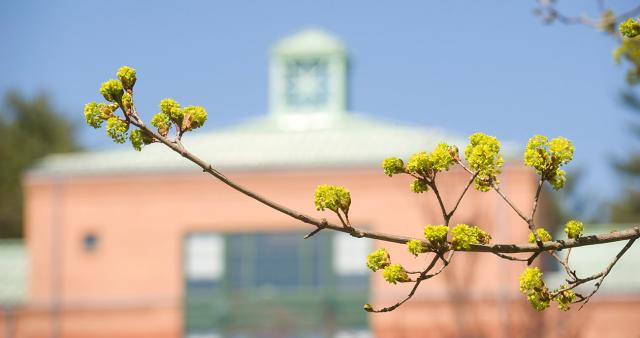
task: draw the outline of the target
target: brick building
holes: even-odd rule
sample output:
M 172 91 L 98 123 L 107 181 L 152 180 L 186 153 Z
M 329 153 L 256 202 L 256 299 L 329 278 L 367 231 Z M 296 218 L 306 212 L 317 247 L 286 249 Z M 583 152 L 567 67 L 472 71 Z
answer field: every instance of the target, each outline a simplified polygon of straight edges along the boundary
M 28 273 L 13 275 L 12 285 L 21 284 L 20 277 L 28 287 L 20 299 L 12 301 L 0 323 L 0 337 L 96 338 L 101 337 L 161 338 L 274 337 L 524 337 L 534 329 L 549 328 L 528 336 L 561 335 L 566 338 L 571 317 L 591 315 L 586 323 L 578 318 L 583 336 L 594 337 L 607 326 L 601 308 L 623 320 L 615 329 L 623 333 L 633 332 L 623 323 L 640 320 L 637 282 L 624 292 L 623 300 L 606 296 L 610 289 L 580 313 L 558 314 L 553 309 L 544 315 L 535 314 L 518 291 L 517 280 L 524 265 L 500 260 L 489 254 L 457 254 L 452 265 L 441 277 L 426 282 L 412 300 L 391 314 L 369 315 L 361 310 L 363 302 L 388 306 L 408 293 L 408 285 L 391 286 L 365 268 L 364 257 L 380 243 L 326 231 L 308 240 L 301 239 L 311 228 L 255 202 L 202 173 L 195 166 L 157 143 L 138 153 L 123 146 L 111 150 L 51 156 L 29 171 L 24 179 Z M 313 208 L 313 192 L 318 184 L 337 184 L 350 188 L 353 200 L 350 215 L 353 224 L 380 231 L 421 237 L 423 225 L 442 223 L 434 196 L 409 192 L 409 179 L 387 177 L 380 171 L 380 161 L 387 156 L 407 157 L 417 151 L 429 150 L 442 141 L 464 146 L 465 138 L 437 129 L 395 124 L 348 111 L 348 59 L 345 46 L 336 37 L 312 28 L 279 41 L 272 50 L 270 66 L 270 106 L 267 114 L 232 127 L 186 135 L 185 146 L 238 182 L 286 206 L 325 218 Z M 526 228 L 496 193 L 470 191 L 453 221 L 478 225 L 491 233 L 495 242 L 523 242 L 527 236 Z M 521 209 L 528 210 L 535 188 L 535 173 L 519 164 L 519 154 L 512 145 L 502 144 L 507 162 L 501 178 L 503 188 Z M 441 177 L 440 186 L 447 205 L 453 204 L 468 178 L 466 173 L 455 168 Z M 393 257 L 412 267 L 425 263 L 410 256 L 403 246 L 387 245 Z

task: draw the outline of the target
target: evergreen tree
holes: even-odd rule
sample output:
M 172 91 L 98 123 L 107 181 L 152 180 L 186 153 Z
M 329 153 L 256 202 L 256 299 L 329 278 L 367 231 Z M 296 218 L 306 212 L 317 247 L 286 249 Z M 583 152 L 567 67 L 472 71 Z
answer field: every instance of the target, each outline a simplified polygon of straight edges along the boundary
M 0 238 L 22 237 L 23 198 L 22 193 L 22 175 L 25 170 L 47 154 L 72 151 L 80 149 L 74 137 L 74 129 L 72 123 L 62 114 L 55 110 L 47 96 L 41 93 L 31 98 L 26 98 L 16 92 L 10 92 L 6 94 L 4 107 L 0 110 Z

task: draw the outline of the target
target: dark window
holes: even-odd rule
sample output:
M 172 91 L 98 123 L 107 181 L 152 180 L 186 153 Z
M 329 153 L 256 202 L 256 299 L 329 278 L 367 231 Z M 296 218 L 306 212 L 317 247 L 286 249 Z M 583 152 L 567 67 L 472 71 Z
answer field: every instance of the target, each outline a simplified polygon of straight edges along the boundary
M 99 242 L 99 240 L 96 234 L 92 233 L 89 233 L 85 234 L 82 241 L 83 241 L 83 246 L 84 250 L 88 252 L 92 252 L 96 250 L 98 246 Z

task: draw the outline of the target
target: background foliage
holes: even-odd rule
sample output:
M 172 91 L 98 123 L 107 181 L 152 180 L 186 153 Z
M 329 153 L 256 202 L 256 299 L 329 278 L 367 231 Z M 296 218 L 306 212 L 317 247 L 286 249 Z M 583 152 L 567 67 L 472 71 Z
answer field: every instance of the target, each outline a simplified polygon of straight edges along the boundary
M 22 224 L 22 209 L 23 205 L 21 176 L 26 169 L 47 154 L 75 151 L 81 149 L 75 138 L 75 127 L 65 116 L 54 108 L 50 100 L 45 94 L 41 93 L 29 98 L 13 91 L 5 94 L 4 105 L 0 111 L 0 158 L 1 162 L 0 179 L 0 238 L 21 237 L 23 233 Z

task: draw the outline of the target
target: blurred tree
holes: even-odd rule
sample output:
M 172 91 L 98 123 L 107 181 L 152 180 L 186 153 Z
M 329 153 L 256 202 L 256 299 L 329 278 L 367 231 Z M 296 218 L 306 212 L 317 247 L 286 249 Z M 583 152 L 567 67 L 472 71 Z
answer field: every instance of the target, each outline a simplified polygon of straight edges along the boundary
M 12 91 L 5 95 L 4 107 L 0 111 L 0 238 L 22 237 L 22 227 L 23 201 L 21 183 L 21 176 L 25 169 L 34 164 L 37 160 L 50 153 L 75 151 L 80 148 L 76 141 L 72 123 L 53 108 L 47 96 L 41 93 L 29 99 L 16 92 Z
M 611 218 L 613 222 L 624 223 L 636 222 L 640 220 L 640 151 L 628 151 L 628 157 L 624 159 L 619 159 L 614 161 L 614 166 L 620 175 L 623 182 L 624 191 L 622 197 L 611 205 Z M 635 92 L 630 89 L 623 93 L 622 97 L 624 103 L 636 113 L 640 114 L 640 99 Z M 631 125 L 631 130 L 634 135 L 640 139 L 640 123 L 636 122 Z M 630 80 L 629 85 L 633 85 L 636 83 Z
M 594 18 L 585 15 L 577 16 L 567 16 L 559 11 L 555 0 L 537 0 L 539 6 L 534 13 L 541 16 L 546 23 L 560 22 L 566 24 L 580 24 L 592 27 L 605 33 L 618 41 L 619 45 L 613 52 L 614 61 L 619 64 L 623 64 L 627 67 L 626 80 L 630 88 L 623 93 L 623 100 L 625 104 L 636 112 L 640 113 L 640 99 L 635 88 L 640 82 L 640 19 L 636 17 L 640 12 L 640 5 L 636 5 L 625 13 L 616 13 L 606 6 L 605 1 L 597 1 L 599 16 Z M 609 210 L 609 216 L 612 222 L 636 222 L 640 220 L 640 151 L 628 151 L 625 159 L 614 160 L 614 166 L 621 176 L 623 183 L 623 192 L 618 200 L 610 204 Z M 591 199 L 583 198 L 577 205 L 583 207 L 594 203 Z M 636 123 L 631 126 L 634 134 L 640 138 L 640 124 Z M 601 208 L 596 208 L 594 212 L 595 219 L 602 218 Z
M 547 219 L 556 221 L 556 224 L 560 224 L 571 218 L 576 218 L 588 223 L 595 224 L 608 221 L 608 214 L 609 201 L 603 199 L 596 193 L 585 189 L 584 179 L 585 175 L 585 169 L 579 167 L 572 170 L 567 173 L 567 182 L 563 190 L 551 193 L 547 190 L 548 197 L 544 197 L 550 202 L 546 207 Z

